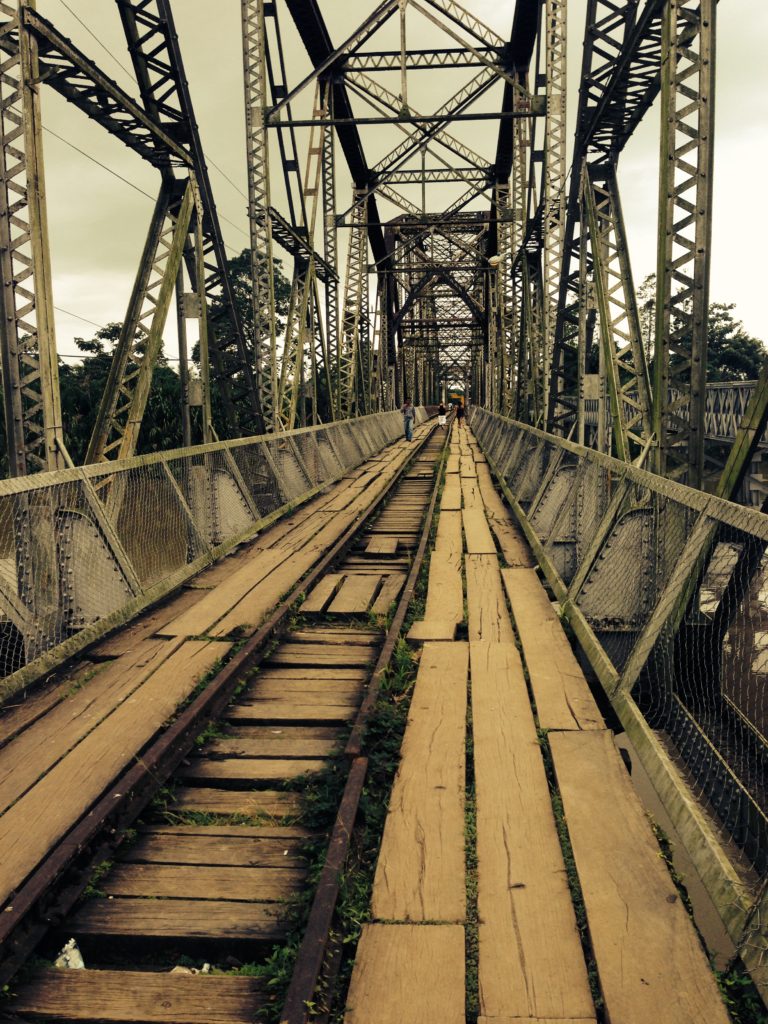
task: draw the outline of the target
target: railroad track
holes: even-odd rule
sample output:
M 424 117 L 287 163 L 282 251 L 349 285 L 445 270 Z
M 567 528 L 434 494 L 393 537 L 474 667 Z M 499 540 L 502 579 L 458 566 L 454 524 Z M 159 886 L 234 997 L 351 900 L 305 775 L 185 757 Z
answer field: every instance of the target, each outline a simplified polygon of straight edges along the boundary
M 410 600 L 426 546 L 439 480 L 437 472 L 447 435 L 429 432 L 384 498 L 376 502 L 365 521 L 347 532 L 250 640 L 189 704 L 120 784 L 123 792 L 106 794 L 75 836 L 70 836 L 17 895 L 11 915 L 19 918 L 15 929 L 6 920 L 2 972 L 6 982 L 23 965 L 35 944 L 50 958 L 67 939 L 76 939 L 87 970 L 37 968 L 9 987 L 14 993 L 1 1010 L 11 1020 L 176 1022 L 182 1024 L 251 1022 L 276 999 L 258 976 L 243 976 L 279 953 L 292 926 L 291 899 L 310 884 L 306 854 L 320 842 L 327 851 L 280 1021 L 303 1021 L 326 958 L 338 889 L 367 767 L 362 737 Z M 301 790 L 337 760 L 341 748 L 348 772 L 333 829 L 320 835 L 308 820 Z M 187 972 L 206 963 L 217 972 L 207 977 Z

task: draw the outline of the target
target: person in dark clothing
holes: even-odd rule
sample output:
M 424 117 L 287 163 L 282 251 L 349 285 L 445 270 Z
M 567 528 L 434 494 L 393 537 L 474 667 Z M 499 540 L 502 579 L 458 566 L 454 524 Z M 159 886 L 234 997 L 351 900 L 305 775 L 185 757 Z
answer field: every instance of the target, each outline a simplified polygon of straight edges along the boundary
M 410 400 L 406 398 L 401 410 L 403 416 L 404 422 L 405 439 L 410 442 L 412 439 L 413 427 L 415 416 L 415 410 Z
M 465 410 L 462 402 L 458 402 L 456 409 L 456 416 L 458 423 L 459 428 L 463 427 L 464 418 L 465 414 Z
M 441 402 L 438 407 L 438 424 L 442 429 L 446 429 L 446 409 L 445 405 Z

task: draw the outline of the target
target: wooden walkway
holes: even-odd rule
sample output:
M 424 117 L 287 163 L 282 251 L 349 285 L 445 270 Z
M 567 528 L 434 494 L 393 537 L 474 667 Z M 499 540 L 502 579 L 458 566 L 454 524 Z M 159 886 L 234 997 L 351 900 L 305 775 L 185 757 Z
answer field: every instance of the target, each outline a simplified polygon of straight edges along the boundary
M 374 880 L 371 923 L 364 927 L 347 1001 L 346 1024 L 463 1024 L 472 1005 L 481 1024 L 588 1024 L 597 1020 L 595 997 L 603 1003 L 603 1019 L 613 1024 L 725 1024 L 729 1020 L 703 949 L 659 851 L 652 829 L 524 544 L 493 485 L 487 465 L 467 430 L 454 427 L 423 620 L 412 627 L 410 640 L 420 646 L 420 664 Z M 580 935 L 575 904 L 586 914 L 586 927 Z
M 15 891 L 129 766 L 190 696 L 200 681 L 228 653 L 236 636 L 252 631 L 331 546 L 387 488 L 412 451 L 412 446 L 399 441 L 265 532 L 257 540 L 201 574 L 173 598 L 90 650 L 82 663 L 0 715 L 0 909 L 12 903 Z M 403 582 L 399 565 L 379 566 L 375 589 L 387 606 Z M 414 433 L 417 438 L 430 428 L 422 426 Z

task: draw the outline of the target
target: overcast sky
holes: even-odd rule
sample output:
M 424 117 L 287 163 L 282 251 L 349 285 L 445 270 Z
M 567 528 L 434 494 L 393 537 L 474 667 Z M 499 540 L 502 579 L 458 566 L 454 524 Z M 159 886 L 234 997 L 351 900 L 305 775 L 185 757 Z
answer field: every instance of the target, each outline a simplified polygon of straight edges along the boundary
M 44 141 L 59 352 L 74 353 L 74 336 L 91 337 L 96 326 L 123 318 L 158 185 L 157 172 L 48 89 L 43 96 Z M 768 155 L 768 2 L 764 0 L 729 0 L 718 7 L 718 31 L 714 215 L 711 299 L 736 303 L 736 313 L 751 333 L 768 341 L 765 249 L 768 224 L 764 187 Z M 239 0 L 174 0 L 174 11 L 190 87 L 228 249 L 235 254 L 248 244 L 242 68 Z M 636 284 L 655 269 L 659 114 L 658 105 L 651 110 L 622 157 L 620 183 Z M 109 0 L 38 0 L 38 9 L 132 95 L 136 95 L 116 4 Z M 409 83 L 409 104 L 421 113 L 430 113 L 466 82 L 467 72 L 451 70 L 413 74 Z M 375 0 L 320 0 L 333 41 L 339 44 L 376 5 Z M 575 116 L 586 0 L 569 0 L 569 138 Z M 514 9 L 513 0 L 467 0 L 464 6 L 507 39 Z M 489 161 L 494 156 L 496 128 L 487 122 L 456 126 L 452 131 Z M 361 132 L 370 165 L 383 156 L 403 137 L 395 127 L 368 127 Z M 310 68 L 286 10 L 281 17 L 292 85 Z M 408 15 L 409 46 L 456 46 L 415 11 Z M 457 193 L 448 187 L 432 189 L 426 205 L 438 211 Z M 339 159 L 339 208 L 348 206 L 348 178 L 343 160 Z M 376 41 L 376 48 L 395 44 L 395 22 Z M 477 109 L 498 109 L 499 85 Z M 400 91 L 397 76 L 382 76 L 378 80 L 394 92 Z M 176 354 L 172 328 L 167 333 L 167 354 Z M 306 116 L 311 95 L 296 110 Z M 385 217 L 397 212 L 385 203 L 380 206 Z M 280 190 L 276 183 L 274 203 L 281 207 Z

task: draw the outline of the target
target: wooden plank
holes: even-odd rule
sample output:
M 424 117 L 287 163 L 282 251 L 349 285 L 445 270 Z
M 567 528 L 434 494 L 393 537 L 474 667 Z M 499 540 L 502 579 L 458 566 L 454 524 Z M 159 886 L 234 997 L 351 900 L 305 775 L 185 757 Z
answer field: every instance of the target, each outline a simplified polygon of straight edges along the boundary
M 177 940 L 203 939 L 210 942 L 223 941 L 246 941 L 270 945 L 284 937 L 288 926 L 276 915 L 274 905 L 234 901 L 173 899 L 151 900 L 114 897 L 90 899 L 71 918 L 71 929 L 79 938 L 90 937 L 101 939 L 112 937 L 132 938 L 140 942 L 148 938 L 170 941 Z
M 136 697 L 123 703 L 98 727 L 87 736 L 21 799 L 5 812 L 0 840 L 0 903 L 4 902 L 15 888 L 128 765 L 196 686 L 197 682 L 229 649 L 230 645 L 205 641 L 187 641 L 156 670 L 136 693 Z
M 477 1024 L 595 1024 L 597 1017 L 581 1018 L 532 1018 L 490 1017 L 482 1016 L 478 1018 Z
M 267 1002 L 267 989 L 265 980 L 249 977 L 210 975 L 172 975 L 165 973 L 118 971 L 73 971 L 45 970 L 19 987 L 12 1003 L 13 1012 L 28 1018 L 58 1021 L 101 1021 L 105 1024 L 252 1024 L 257 1010 Z
M 419 643 L 427 641 L 455 641 L 457 626 L 456 621 L 442 621 L 434 619 L 426 619 L 413 623 L 407 635 L 408 642 Z
M 270 549 L 266 551 L 253 552 L 253 557 L 224 579 L 214 590 L 203 593 L 191 608 L 171 620 L 158 631 L 158 635 L 174 637 L 198 636 L 208 633 L 214 625 L 228 610 L 236 605 L 245 595 L 269 576 L 273 569 L 284 561 L 285 555 L 282 549 Z
M 274 868 L 231 866 L 120 863 L 115 865 L 99 883 L 99 887 L 108 895 L 117 896 L 172 898 L 182 893 L 186 899 L 209 900 L 224 900 L 236 898 L 240 902 L 273 902 L 291 897 L 306 878 L 306 870 L 286 867 Z
M 271 758 L 275 757 L 294 758 L 308 758 L 329 757 L 339 746 L 339 739 L 298 739 L 286 735 L 260 739 L 252 738 L 227 738 L 214 740 L 205 746 L 204 751 L 207 756 L 218 757 Z M 286 729 L 287 733 L 294 731 Z
M 477 825 L 480 1010 L 490 1018 L 580 1018 L 595 1014 L 553 812 L 549 789 L 520 657 L 515 644 L 470 643 L 475 777 L 477 797 Z
M 319 582 L 310 592 L 301 606 L 301 613 L 318 613 L 323 612 L 330 601 L 335 595 L 345 579 L 343 574 L 330 573 L 323 577 Z
M 262 723 L 332 723 L 341 725 L 349 721 L 354 717 L 357 709 L 353 706 L 301 705 L 279 700 L 265 700 L 247 704 L 232 705 L 226 712 L 227 718 L 231 721 L 239 723 L 247 722 Z
M 583 897 L 608 1020 L 620 1024 L 700 1024 L 727 1024 L 728 1016 L 702 947 L 663 860 L 646 815 L 613 742 L 612 733 L 605 731 L 550 733 L 549 739 Z
M 508 565 L 516 567 L 534 567 L 535 560 L 521 532 L 518 528 L 512 514 L 505 504 L 501 496 L 496 490 L 488 467 L 481 464 L 478 468 L 478 482 L 485 506 L 489 524 L 498 541 L 504 558 Z
M 462 525 L 462 516 L 461 511 L 454 511 L 441 509 L 438 520 L 434 550 L 440 557 L 449 560 L 460 572 L 463 550 Z
M 187 835 L 197 837 L 232 837 L 253 840 L 265 839 L 288 842 L 294 839 L 305 840 L 313 838 L 314 833 L 310 830 L 296 825 L 271 825 L 217 824 L 213 823 L 182 825 L 155 824 L 139 826 L 139 835 L 155 835 L 159 836 L 176 835 Z
M 49 710 L 47 715 L 33 724 L 0 751 L 0 814 L 6 810 L 68 753 L 121 703 L 130 697 L 178 646 L 179 641 L 148 639 L 138 643 L 133 651 L 114 661 L 92 668 L 93 676 L 89 680 L 86 673 L 73 682 L 67 696 Z
M 503 593 L 498 561 L 496 555 L 478 554 L 469 554 L 465 557 L 468 616 L 469 620 L 468 629 L 469 639 L 506 643 L 514 641 L 514 636 Z
M 300 703 L 319 703 L 342 704 L 357 701 L 361 690 L 360 682 L 344 680 L 337 681 L 326 679 L 315 681 L 303 679 L 273 679 L 268 677 L 262 679 L 258 678 L 241 695 L 240 700 L 246 702 L 263 699 L 284 699 L 290 696 L 296 697 Z M 313 699 L 307 700 L 301 699 L 311 695 Z
M 576 729 L 604 729 L 605 724 L 558 617 L 535 571 L 531 569 L 502 569 L 502 575 L 521 642 L 541 727 L 545 729 L 569 730 Z
M 372 911 L 376 919 L 404 921 L 463 921 L 465 916 L 464 809 L 465 769 L 465 733 L 467 692 L 468 646 L 464 643 L 429 643 L 424 645 L 401 751 L 401 759 L 391 797 L 373 886 Z
M 383 578 L 383 582 L 382 587 L 371 608 L 371 612 L 375 614 L 387 614 L 391 605 L 398 597 L 406 581 L 407 575 L 403 572 L 398 573 L 391 573 Z
M 479 508 L 464 508 L 462 516 L 467 552 L 471 554 L 488 555 L 496 556 L 497 550 L 483 510 Z
M 464 477 L 461 480 L 462 497 L 464 509 L 482 509 L 484 506 L 477 479 Z
M 460 470 L 458 450 L 454 451 L 450 451 L 446 464 L 446 474 L 458 474 Z
M 390 555 L 396 554 L 398 546 L 398 541 L 397 537 L 378 536 L 374 535 L 370 539 L 365 549 L 365 554 L 369 556 Z
M 301 800 L 299 794 L 264 790 L 249 792 L 191 787 L 176 790 L 172 809 L 174 813 L 197 812 L 216 814 L 255 817 L 263 815 L 269 817 L 297 817 L 301 811 Z
M 301 852 L 306 842 L 304 839 L 266 838 L 252 836 L 189 834 L 175 830 L 144 832 L 135 843 L 122 853 L 121 862 L 128 863 L 176 864 L 242 867 L 263 867 L 282 868 L 303 866 L 305 862 Z
M 194 781 L 222 785 L 235 782 L 234 788 L 242 789 L 244 782 L 255 786 L 265 782 L 272 783 L 298 778 L 306 774 L 320 772 L 326 765 L 327 761 L 315 759 L 250 758 L 236 757 L 238 758 L 195 759 L 178 770 L 178 776 L 186 782 Z
M 365 682 L 370 675 L 368 667 L 352 666 L 301 666 L 277 665 L 271 668 L 261 668 L 254 676 L 254 686 L 258 681 L 289 680 L 294 680 L 322 682 Z
M 475 464 L 471 454 L 462 454 L 460 457 L 460 473 L 462 478 L 473 478 L 477 477 L 477 472 L 475 468 Z
M 364 614 L 369 610 L 375 594 L 380 585 L 382 577 L 377 574 L 371 575 L 348 575 L 328 609 L 329 613 Z
M 209 569 L 188 582 L 182 590 L 177 592 L 168 600 L 144 613 L 134 621 L 127 624 L 89 650 L 89 654 L 96 657 L 115 658 L 129 653 L 142 641 L 154 635 L 172 620 L 176 618 L 199 601 L 201 596 L 199 590 L 191 585 L 213 570 Z M 234 571 L 239 563 L 233 555 L 222 559 L 230 573 Z M 244 551 L 239 557 L 245 557 Z
M 275 653 L 270 656 L 266 666 L 321 666 L 358 667 L 372 664 L 376 657 L 376 651 L 365 645 L 349 644 L 343 647 L 337 647 L 330 645 L 292 643 L 288 641 L 281 644 Z
M 311 643 L 326 643 L 336 645 L 345 645 L 351 642 L 357 645 L 377 646 L 382 643 L 383 635 L 382 629 L 375 629 L 365 630 L 354 627 L 344 627 L 340 625 L 335 625 L 330 628 L 308 628 L 293 630 L 289 635 L 294 642 Z
M 465 970 L 464 929 L 457 925 L 408 925 L 368 924 L 363 926 L 348 995 L 344 1024 L 465 1024 L 465 1003 L 464 982 Z
M 441 511 L 455 511 L 461 509 L 461 496 L 460 479 L 455 475 L 446 477 L 444 488 L 441 496 L 440 507 Z
M 77 686 L 80 679 L 94 671 L 95 666 L 88 662 L 57 683 L 29 693 L 22 691 L 14 696 L 16 703 L 6 705 L 0 709 L 0 748 L 21 733 L 69 695 L 73 686 Z

